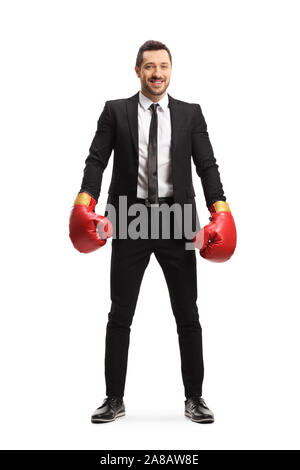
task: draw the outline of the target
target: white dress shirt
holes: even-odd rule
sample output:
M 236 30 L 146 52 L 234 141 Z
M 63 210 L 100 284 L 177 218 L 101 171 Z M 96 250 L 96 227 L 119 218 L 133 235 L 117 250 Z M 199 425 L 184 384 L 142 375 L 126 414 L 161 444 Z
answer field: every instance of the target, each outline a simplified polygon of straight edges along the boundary
M 167 92 L 162 99 L 158 101 L 157 114 L 158 119 L 157 152 L 158 195 L 158 197 L 168 197 L 173 195 L 173 191 L 170 150 L 171 146 L 171 124 L 168 97 Z M 152 110 L 148 108 L 153 102 L 140 91 L 139 93 L 138 116 L 139 165 L 137 191 L 137 197 L 142 198 L 148 198 L 148 174 L 147 170 L 148 148 L 150 125 L 152 114 Z

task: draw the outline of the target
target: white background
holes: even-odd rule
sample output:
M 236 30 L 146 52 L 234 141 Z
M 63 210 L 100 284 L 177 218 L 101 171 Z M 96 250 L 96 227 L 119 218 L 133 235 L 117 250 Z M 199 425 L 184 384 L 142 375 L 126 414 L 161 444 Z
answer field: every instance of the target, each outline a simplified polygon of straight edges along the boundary
M 166 1 L 161 2 L 41 1 L 10 1 L 1 2 L 0 21 L 1 47 L 1 259 L 2 277 L 0 346 L 1 350 L 1 448 L 13 449 L 299 449 L 300 388 L 299 377 L 299 92 L 299 1 Z M 236 221 L 239 242 L 233 258 L 225 264 L 211 263 L 197 256 L 199 317 L 202 325 L 205 367 L 203 396 L 215 415 L 215 423 L 207 426 L 194 423 L 184 417 L 184 393 L 176 328 L 162 272 L 153 254 L 144 278 L 132 327 L 125 395 L 126 416 L 106 425 L 90 424 L 90 415 L 105 398 L 104 363 L 105 331 L 110 304 L 109 284 L 111 241 L 103 248 L 89 255 L 81 254 L 74 249 L 68 237 L 68 221 L 73 202 L 80 188 L 85 159 L 96 129 L 97 121 L 106 100 L 133 96 L 141 87 L 134 68 L 138 48 L 148 39 L 160 40 L 170 48 L 173 58 L 173 70 L 168 92 L 175 98 L 201 105 L 217 160 L 226 196 Z M 194 170 L 193 177 L 201 226 L 209 222 L 200 180 Z M 97 212 L 103 214 L 112 168 L 113 154 L 104 176 Z

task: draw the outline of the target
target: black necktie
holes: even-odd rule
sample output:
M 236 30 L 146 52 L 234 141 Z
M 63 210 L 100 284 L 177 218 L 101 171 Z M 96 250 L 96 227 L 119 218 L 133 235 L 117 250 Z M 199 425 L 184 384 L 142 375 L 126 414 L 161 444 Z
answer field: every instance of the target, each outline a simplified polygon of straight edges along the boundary
M 152 116 L 150 126 L 149 136 L 148 153 L 148 197 L 149 203 L 154 204 L 158 204 L 158 190 L 157 167 L 157 129 L 158 125 L 157 114 L 157 107 L 160 105 L 153 103 L 150 107 L 152 110 Z

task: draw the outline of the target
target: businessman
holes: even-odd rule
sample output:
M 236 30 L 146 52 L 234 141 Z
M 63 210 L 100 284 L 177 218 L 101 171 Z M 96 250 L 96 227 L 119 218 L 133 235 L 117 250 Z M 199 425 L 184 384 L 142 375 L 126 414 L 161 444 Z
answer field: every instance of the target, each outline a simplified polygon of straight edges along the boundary
M 83 253 L 90 253 L 105 245 L 108 238 L 112 237 L 111 268 L 111 305 L 107 323 L 105 345 L 105 365 L 106 397 L 100 407 L 95 410 L 91 417 L 92 423 L 105 423 L 125 415 L 124 393 L 131 326 L 143 276 L 152 252 L 162 268 L 168 289 L 173 313 L 176 322 L 181 361 L 181 370 L 185 395 L 184 412 L 186 417 L 197 423 L 214 423 L 214 414 L 208 407 L 202 395 L 202 387 L 204 372 L 202 344 L 202 330 L 199 320 L 197 304 L 197 281 L 195 248 L 207 261 L 226 262 L 236 250 L 236 229 L 234 220 L 224 193 L 217 164 L 209 138 L 206 123 L 199 104 L 189 103 L 174 98 L 167 93 L 172 71 L 172 56 L 167 46 L 158 41 L 147 41 L 139 49 L 136 60 L 135 71 L 141 86 L 140 91 L 128 98 L 106 101 L 98 121 L 97 128 L 86 159 L 82 183 L 71 212 L 69 224 L 71 241 L 76 249 Z M 201 182 L 211 222 L 200 229 L 191 172 L 192 159 Z M 114 149 L 113 171 L 104 215 L 95 214 L 95 209 L 100 193 L 103 173 L 108 163 Z M 134 210 L 137 206 L 142 217 L 136 223 Z M 170 231 L 165 235 L 163 225 L 168 218 Z M 169 217 L 161 216 L 162 207 L 169 208 Z M 187 219 L 190 231 L 186 226 Z

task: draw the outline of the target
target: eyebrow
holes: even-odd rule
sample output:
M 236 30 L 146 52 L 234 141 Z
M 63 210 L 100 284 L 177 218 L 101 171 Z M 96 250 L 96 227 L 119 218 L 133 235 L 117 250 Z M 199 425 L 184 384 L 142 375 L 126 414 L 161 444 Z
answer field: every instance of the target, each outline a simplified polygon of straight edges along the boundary
M 145 64 L 143 65 L 156 64 L 154 62 L 148 62 Z M 170 64 L 167 62 L 161 62 L 161 64 Z

